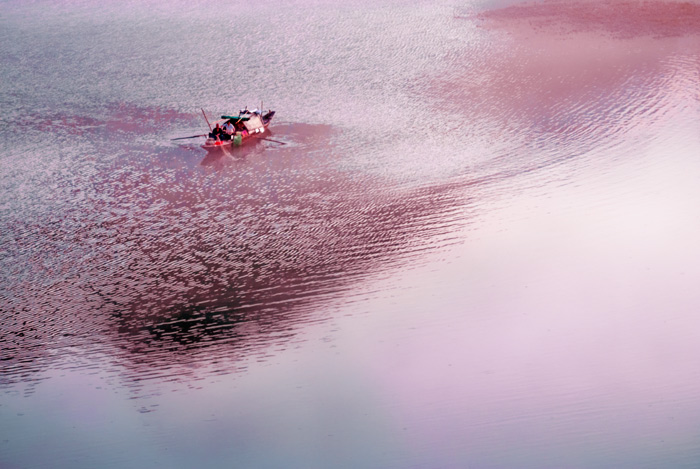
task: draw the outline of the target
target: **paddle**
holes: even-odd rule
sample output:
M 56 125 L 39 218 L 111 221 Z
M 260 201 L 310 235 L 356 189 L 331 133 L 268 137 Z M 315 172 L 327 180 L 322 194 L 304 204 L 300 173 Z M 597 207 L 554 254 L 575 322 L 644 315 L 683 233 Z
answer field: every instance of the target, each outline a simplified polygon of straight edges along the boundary
M 277 143 L 284 145 L 286 145 L 286 143 L 281 141 L 275 140 L 268 138 L 262 138 L 260 139 L 265 140 Z
M 212 131 L 212 129 L 211 124 L 210 124 L 206 115 L 203 109 L 201 109 L 203 115 L 209 127 L 210 131 Z
M 174 140 L 187 139 L 194 138 L 198 137 L 207 136 L 207 134 L 198 134 L 200 135 L 195 135 L 186 137 L 172 138 L 169 140 Z

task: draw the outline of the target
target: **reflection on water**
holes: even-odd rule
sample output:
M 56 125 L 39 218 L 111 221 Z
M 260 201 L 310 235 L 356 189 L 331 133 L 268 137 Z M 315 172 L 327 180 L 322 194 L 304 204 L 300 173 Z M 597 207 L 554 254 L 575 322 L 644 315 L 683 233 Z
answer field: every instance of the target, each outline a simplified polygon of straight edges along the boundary
M 65 190 L 86 192 L 70 199 L 69 209 L 34 223 L 18 214 L 5 236 L 15 242 L 14 263 L 5 270 L 6 308 L 13 321 L 5 325 L 9 339 L 3 352 L 6 363 L 5 381 L 11 382 L 42 362 L 35 360 L 53 346 L 76 346 L 97 336 L 109 346 L 126 350 L 143 363 L 145 353 L 155 352 L 146 360 L 149 368 L 164 367 L 163 374 L 171 374 L 172 353 L 182 354 L 177 363 L 210 359 L 213 345 L 242 350 L 292 335 L 294 328 L 313 320 L 317 305 L 348 290 L 358 280 L 401 252 L 402 257 L 440 243 L 439 237 L 448 233 L 456 195 L 447 190 L 415 188 L 400 195 L 382 194 L 373 179 L 353 180 L 313 156 L 328 151 L 332 128 L 299 124 L 279 124 L 274 135 L 294 144 L 287 146 L 261 141 L 235 150 L 235 155 L 204 156 L 199 166 L 170 166 L 180 153 L 169 148 L 148 156 L 148 161 L 128 160 L 93 169 L 81 189 L 71 189 L 75 181 L 67 181 Z M 198 348 L 208 348 L 206 356 L 196 353 Z
M 698 135 L 700 47 L 695 3 L 586 1 L 519 4 L 478 12 L 478 5 L 387 2 L 349 7 L 304 1 L 264 5 L 225 4 L 226 20 L 213 25 L 206 6 L 151 6 L 54 5 L 33 15 L 21 3 L 9 2 L 7 28 L 0 33 L 2 103 L 11 111 L 1 117 L 0 278 L 0 411 L 7 423 L 0 431 L 0 465 L 77 467 L 142 466 L 145 460 L 171 467 L 241 463 L 247 467 L 435 467 L 660 467 L 697 461 L 698 447 L 691 425 L 697 387 L 692 365 L 694 318 L 695 217 Z M 172 139 L 202 133 L 201 106 L 214 115 L 260 100 L 278 111 L 268 138 L 223 154 L 207 155 L 196 140 Z M 233 34 L 239 38 L 215 60 L 207 53 Z M 640 436 L 625 421 L 653 404 L 657 407 L 638 419 Z M 37 435 L 50 442 L 43 453 L 28 451 Z

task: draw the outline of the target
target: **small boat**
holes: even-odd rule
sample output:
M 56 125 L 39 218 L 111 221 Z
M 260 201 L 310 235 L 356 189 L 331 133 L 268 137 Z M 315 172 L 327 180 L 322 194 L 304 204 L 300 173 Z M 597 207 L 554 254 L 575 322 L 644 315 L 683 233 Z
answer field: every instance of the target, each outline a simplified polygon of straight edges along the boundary
M 265 113 L 256 109 L 252 111 L 246 109 L 239 112 L 238 116 L 221 116 L 220 120 L 216 121 L 216 124 L 222 123 L 226 124 L 230 123 L 235 131 L 230 135 L 224 132 L 216 135 L 212 132 L 201 147 L 209 152 L 214 152 L 229 149 L 244 144 L 245 142 L 255 138 L 261 138 L 266 132 L 275 113 L 275 111 L 270 110 Z

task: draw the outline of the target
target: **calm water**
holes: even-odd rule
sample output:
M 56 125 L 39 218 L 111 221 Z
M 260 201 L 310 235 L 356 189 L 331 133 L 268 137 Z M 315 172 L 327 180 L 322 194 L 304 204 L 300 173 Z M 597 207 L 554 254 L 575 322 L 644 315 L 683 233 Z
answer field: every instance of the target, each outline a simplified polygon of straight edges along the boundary
M 0 2 L 0 464 L 2 468 L 242 467 L 269 468 L 699 467 L 700 463 L 700 244 L 700 4 L 598 1 L 526 4 L 509 1 L 438 2 L 289 0 L 271 2 L 22 2 Z M 277 111 L 270 138 L 223 155 L 207 156 L 197 139 L 171 140 L 204 132 L 203 108 L 210 119 L 261 103 Z

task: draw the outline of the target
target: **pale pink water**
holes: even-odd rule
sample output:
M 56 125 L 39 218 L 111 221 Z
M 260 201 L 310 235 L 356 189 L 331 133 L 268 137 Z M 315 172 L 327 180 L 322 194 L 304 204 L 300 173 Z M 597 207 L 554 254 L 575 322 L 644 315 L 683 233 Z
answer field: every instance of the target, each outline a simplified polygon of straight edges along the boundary
M 359 2 L 342 6 L 327 2 L 225 3 L 216 13 L 208 3 L 5 2 L 0 34 L 0 106 L 3 110 L 0 144 L 0 467 L 695 467 L 700 459 L 698 354 L 700 150 L 700 5 L 696 2 L 589 2 Z M 196 140 L 174 141 L 170 138 L 202 133 L 201 107 L 214 116 L 260 103 L 277 110 L 271 138 L 231 155 L 206 156 Z

